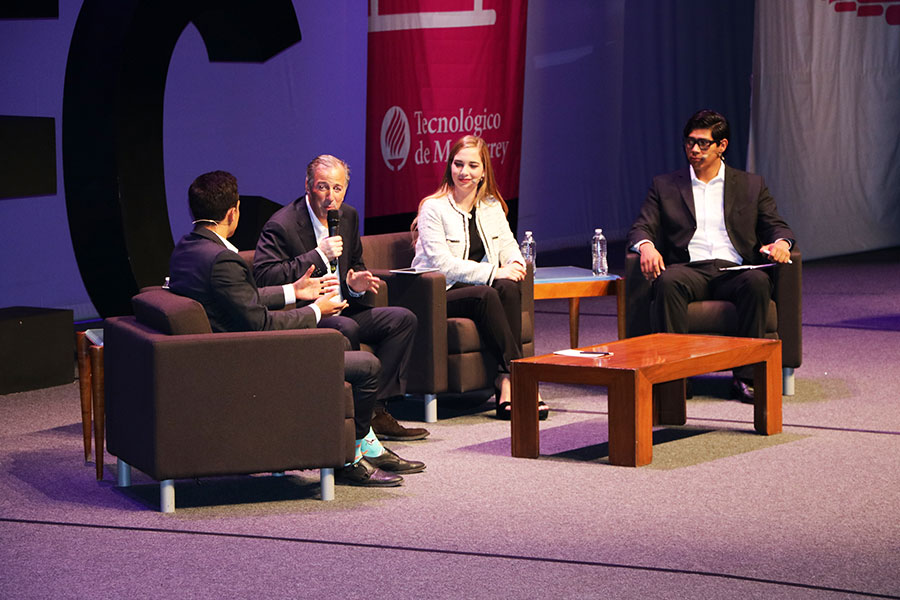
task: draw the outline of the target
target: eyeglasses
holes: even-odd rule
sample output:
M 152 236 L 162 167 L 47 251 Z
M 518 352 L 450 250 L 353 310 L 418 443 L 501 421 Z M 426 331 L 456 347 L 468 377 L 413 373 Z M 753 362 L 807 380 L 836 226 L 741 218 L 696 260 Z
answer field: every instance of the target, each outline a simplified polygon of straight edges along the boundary
M 691 150 L 695 144 L 699 147 L 701 151 L 705 151 L 709 149 L 712 144 L 719 144 L 714 140 L 703 139 L 699 138 L 688 137 L 684 139 L 684 145 L 686 150 Z

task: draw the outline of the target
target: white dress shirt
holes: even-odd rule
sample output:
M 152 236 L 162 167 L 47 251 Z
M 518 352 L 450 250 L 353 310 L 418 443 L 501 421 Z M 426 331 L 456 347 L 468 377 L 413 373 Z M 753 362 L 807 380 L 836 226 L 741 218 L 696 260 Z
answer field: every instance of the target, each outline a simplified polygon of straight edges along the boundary
M 306 204 L 308 212 L 314 231 L 317 244 L 323 239 L 329 237 L 329 233 L 327 227 L 321 223 L 313 211 L 307 197 Z M 322 250 L 317 245 L 316 250 L 326 265 L 330 268 L 331 263 Z M 350 288 L 348 282 L 348 288 L 350 295 L 357 298 L 363 296 L 365 292 L 360 293 Z M 339 283 L 342 278 L 336 263 L 333 273 L 337 275 Z M 339 285 L 337 297 L 338 301 L 343 301 L 341 289 Z
M 688 247 L 690 262 L 716 259 L 720 259 L 742 264 L 743 260 L 734 247 L 730 239 L 725 225 L 724 210 L 725 165 L 723 160 L 716 175 L 708 182 L 702 182 L 696 176 L 693 167 L 689 166 L 690 171 L 697 227 Z

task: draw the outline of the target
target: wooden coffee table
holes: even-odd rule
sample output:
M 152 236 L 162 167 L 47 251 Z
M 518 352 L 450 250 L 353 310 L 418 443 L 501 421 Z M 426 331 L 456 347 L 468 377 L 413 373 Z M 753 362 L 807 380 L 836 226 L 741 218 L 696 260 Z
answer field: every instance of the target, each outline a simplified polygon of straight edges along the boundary
M 511 428 L 512 456 L 537 459 L 539 452 L 539 437 L 537 395 L 539 382 L 600 385 L 608 387 L 609 459 L 611 464 L 622 466 L 642 466 L 652 462 L 652 429 L 654 422 L 666 424 L 685 424 L 685 404 L 684 378 L 750 364 L 754 365 L 754 428 L 759 434 L 772 435 L 782 431 L 781 376 L 781 342 L 777 340 L 677 334 L 653 334 L 578 349 L 585 352 L 608 351 L 614 353 L 609 357 L 547 355 L 513 360 L 511 372 L 512 389 Z

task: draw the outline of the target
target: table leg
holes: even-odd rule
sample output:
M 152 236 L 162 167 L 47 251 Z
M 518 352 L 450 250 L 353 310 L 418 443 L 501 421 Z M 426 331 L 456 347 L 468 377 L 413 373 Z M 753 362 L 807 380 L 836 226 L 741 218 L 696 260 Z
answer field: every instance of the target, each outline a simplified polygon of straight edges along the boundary
M 78 371 L 81 408 L 83 441 L 85 462 L 89 460 L 91 449 L 92 406 L 91 393 L 91 370 L 88 347 L 91 345 L 84 332 L 78 331 L 76 335 L 76 351 Z
M 105 431 L 105 410 L 103 358 L 103 346 L 91 346 L 90 351 L 92 374 L 91 382 L 92 386 L 94 420 L 93 421 L 94 428 L 96 467 L 96 480 L 102 480 L 103 474 L 105 451 L 104 437 Z
M 618 339 L 626 339 L 626 302 L 625 279 L 623 277 L 616 280 L 615 284 L 617 308 L 617 319 Z
M 757 432 L 764 435 L 773 435 L 782 431 L 782 409 L 781 350 L 780 344 L 778 344 L 765 362 L 754 365 L 754 427 Z
M 539 457 L 538 391 L 538 382 L 533 373 L 533 369 L 528 365 L 523 365 L 513 362 L 511 370 L 511 452 L 513 457 L 534 458 Z
M 642 466 L 652 462 L 652 384 L 639 371 L 634 371 L 612 383 L 608 387 L 609 441 L 609 459 L 611 464 L 619 466 Z
M 653 386 L 653 403 L 654 413 L 653 424 L 672 425 L 684 425 L 686 421 L 686 391 L 684 378 L 674 381 L 657 384 Z
M 580 306 L 580 298 L 576 297 L 569 299 L 569 318 L 570 340 L 571 348 L 578 348 L 579 330 Z

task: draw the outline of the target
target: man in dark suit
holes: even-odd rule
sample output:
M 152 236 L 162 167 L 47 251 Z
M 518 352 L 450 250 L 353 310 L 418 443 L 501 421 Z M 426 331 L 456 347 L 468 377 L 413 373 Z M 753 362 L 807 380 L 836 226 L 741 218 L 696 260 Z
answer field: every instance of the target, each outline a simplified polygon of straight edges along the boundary
M 220 170 L 199 176 L 191 185 L 188 196 L 195 229 L 179 241 L 170 258 L 169 288 L 172 292 L 192 298 L 203 305 L 214 332 L 275 330 L 313 328 L 321 318 L 337 314 L 348 305 L 337 297 L 337 280 L 331 276 L 315 278 L 311 267 L 295 280 L 282 286 L 258 288 L 247 264 L 227 240 L 234 232 L 238 224 L 240 205 L 236 179 L 230 174 Z M 369 426 L 379 383 L 380 363 L 376 357 L 366 352 L 348 351 L 345 355 L 345 379 L 353 387 L 356 437 L 356 458 L 335 475 L 339 483 L 370 486 L 399 486 L 403 478 L 396 473 L 414 473 L 424 470 L 424 463 L 404 460 L 381 445 Z M 282 311 L 277 310 L 295 302 L 309 303 L 304 306 Z
M 253 270 L 258 285 L 281 285 L 295 280 L 312 266 L 318 276 L 335 270 L 339 278 L 341 297 L 350 304 L 341 314 L 322 319 L 318 326 L 338 329 L 349 339 L 352 349 L 359 349 L 361 342 L 372 346 L 382 365 L 382 374 L 372 424 L 373 429 L 380 439 L 409 441 L 424 439 L 430 433 L 422 428 L 406 428 L 396 421 L 386 410 L 388 400 L 403 396 L 406 390 L 407 372 L 417 321 L 413 312 L 401 307 L 373 307 L 365 292 L 375 292 L 383 282 L 368 271 L 363 263 L 358 214 L 354 208 L 343 203 L 349 182 L 349 167 L 341 160 L 331 155 L 320 155 L 307 166 L 306 194 L 276 212 L 263 227 L 255 252 Z M 337 210 L 339 215 L 338 234 L 331 235 L 327 218 L 328 210 Z
M 740 336 L 764 338 L 766 314 L 772 291 L 772 280 L 762 269 L 722 271 L 727 267 L 789 261 L 794 235 L 780 215 L 762 177 L 726 166 L 723 158 L 730 134 L 728 122 L 722 115 L 710 110 L 701 110 L 690 118 L 684 129 L 684 147 L 689 166 L 684 169 L 655 177 L 639 214 L 628 235 L 628 248 L 641 254 L 641 271 L 652 283 L 651 322 L 654 331 L 687 333 L 687 305 L 693 300 L 722 299 L 735 303 L 738 312 Z M 752 401 L 752 392 L 745 371 L 736 370 L 732 393 L 743 401 Z

